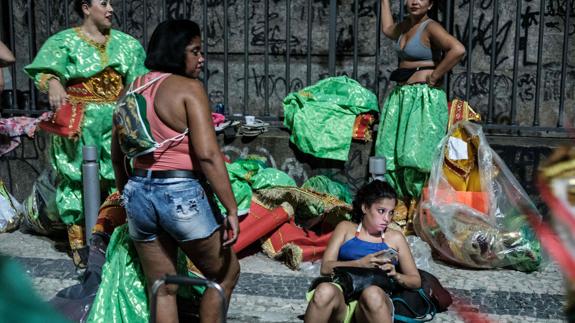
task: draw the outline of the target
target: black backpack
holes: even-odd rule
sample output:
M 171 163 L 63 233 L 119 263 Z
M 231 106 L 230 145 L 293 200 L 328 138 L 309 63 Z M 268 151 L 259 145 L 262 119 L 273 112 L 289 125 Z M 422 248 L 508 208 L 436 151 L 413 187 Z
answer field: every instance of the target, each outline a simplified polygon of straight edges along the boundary
M 417 289 L 402 289 L 397 291 L 392 294 L 392 299 L 394 307 L 394 322 L 424 322 L 432 320 L 436 313 L 446 311 L 449 306 L 452 302 L 451 294 L 442 286 L 437 278 L 431 274 L 423 270 L 419 270 L 421 281 L 421 288 Z

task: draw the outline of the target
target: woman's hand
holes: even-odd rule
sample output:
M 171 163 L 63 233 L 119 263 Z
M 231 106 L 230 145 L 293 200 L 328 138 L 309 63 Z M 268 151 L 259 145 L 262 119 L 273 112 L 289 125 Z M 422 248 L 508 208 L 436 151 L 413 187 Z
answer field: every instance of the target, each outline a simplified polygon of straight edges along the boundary
M 390 262 L 385 262 L 384 264 L 380 266 L 381 269 L 386 272 L 386 273 L 388 277 L 397 278 L 398 273 L 396 272 L 395 265 L 394 265 Z
M 48 94 L 50 106 L 51 106 L 52 110 L 55 110 L 65 103 L 68 97 L 68 96 L 63 86 L 58 79 L 52 78 L 49 82 Z
M 366 255 L 358 260 L 358 263 L 360 267 L 369 268 L 375 268 L 380 267 L 385 264 L 385 260 L 382 256 L 385 251 L 386 250 L 382 250 L 380 251 Z
M 237 241 L 239 234 L 239 228 L 238 219 L 237 215 L 230 215 L 228 214 L 225 219 L 224 224 L 224 241 L 223 246 L 228 246 L 233 244 Z
M 426 77 L 426 84 L 430 87 L 437 87 L 438 80 L 432 76 L 434 74 L 432 73 L 428 73 Z

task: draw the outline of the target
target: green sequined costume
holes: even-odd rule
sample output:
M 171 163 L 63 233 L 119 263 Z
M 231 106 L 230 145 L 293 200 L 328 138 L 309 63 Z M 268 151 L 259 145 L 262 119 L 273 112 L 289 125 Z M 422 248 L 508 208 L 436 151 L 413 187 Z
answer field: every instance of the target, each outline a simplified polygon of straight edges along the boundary
M 377 97 L 372 92 L 365 88 L 358 82 L 345 76 L 338 76 L 324 79 L 299 91 L 288 94 L 283 100 L 284 116 L 284 125 L 291 131 L 290 140 L 302 152 L 320 158 L 347 161 L 352 140 L 354 121 L 359 114 L 368 113 L 378 113 Z
M 429 87 L 425 84 L 395 86 L 387 99 L 382 112 L 376 140 L 376 156 L 385 156 L 386 164 L 386 171 L 385 178 L 394 188 L 400 197 L 408 197 L 419 198 L 430 171 L 434 157 L 438 151 L 438 145 L 446 132 L 448 117 L 448 112 L 446 94 L 442 89 Z
M 102 187 L 104 194 L 112 192 L 114 185 L 114 174 L 110 158 L 111 150 L 112 115 L 117 95 L 108 95 L 106 87 L 113 79 L 107 75 L 116 76 L 120 81 L 120 87 L 131 82 L 138 76 L 148 71 L 144 66 L 145 52 L 140 43 L 131 36 L 116 30 L 111 30 L 104 44 L 95 43 L 85 36 L 78 27 L 62 31 L 48 38 L 31 64 L 25 67 L 25 72 L 34 79 L 36 86 L 41 90 L 47 91 L 47 81 L 55 75 L 66 86 L 80 82 L 90 82 L 90 79 L 99 78 L 103 87 L 93 88 L 99 96 L 97 100 L 85 102 L 82 129 L 79 139 L 75 140 L 57 136 L 52 136 L 51 159 L 54 167 L 60 176 L 56 194 L 56 201 L 62 221 L 66 224 L 83 224 L 83 209 L 81 171 L 83 145 L 95 145 L 98 150 Z

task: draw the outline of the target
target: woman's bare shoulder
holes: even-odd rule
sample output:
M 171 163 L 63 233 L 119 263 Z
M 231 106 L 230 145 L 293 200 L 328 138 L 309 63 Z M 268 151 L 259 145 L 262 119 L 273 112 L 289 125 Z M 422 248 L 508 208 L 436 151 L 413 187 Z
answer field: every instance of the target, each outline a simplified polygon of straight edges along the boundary
M 196 99 L 201 98 L 206 95 L 204 87 L 202 82 L 198 80 L 178 75 L 171 75 L 165 81 L 160 88 L 158 93 L 161 95 L 168 95 L 172 99 L 178 100 L 185 99 L 185 100 L 192 99 Z
M 385 234 L 386 240 L 395 244 L 396 244 L 402 241 L 405 241 L 405 237 L 403 233 L 400 231 L 390 228 L 388 228 L 385 232 Z

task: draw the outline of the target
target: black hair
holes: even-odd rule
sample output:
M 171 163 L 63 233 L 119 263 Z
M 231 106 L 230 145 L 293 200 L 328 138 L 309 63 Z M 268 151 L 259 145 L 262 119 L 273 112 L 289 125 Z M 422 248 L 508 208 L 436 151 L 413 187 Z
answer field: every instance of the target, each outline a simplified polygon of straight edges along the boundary
M 397 195 L 395 191 L 392 186 L 388 183 L 384 181 L 378 180 L 374 180 L 366 184 L 359 189 L 356 194 L 355 198 L 353 202 L 352 221 L 356 223 L 360 223 L 362 221 L 364 214 L 362 207 L 364 205 L 370 208 L 372 204 L 379 200 L 384 198 L 397 200 Z
M 432 3 L 432 7 L 428 12 L 428 17 L 436 21 L 438 21 L 439 17 L 439 11 L 443 11 L 443 2 L 438 0 L 430 0 L 431 5 Z
M 201 32 L 198 24 L 190 20 L 181 19 L 183 20 L 168 20 L 161 23 L 157 26 L 152 35 L 148 47 L 145 65 L 148 69 L 185 76 L 185 49 L 195 37 L 201 36 Z
M 82 9 L 83 4 L 87 4 L 89 7 L 92 6 L 92 0 L 74 0 L 73 6 L 73 10 L 81 17 L 79 18 L 84 18 L 84 13 Z

